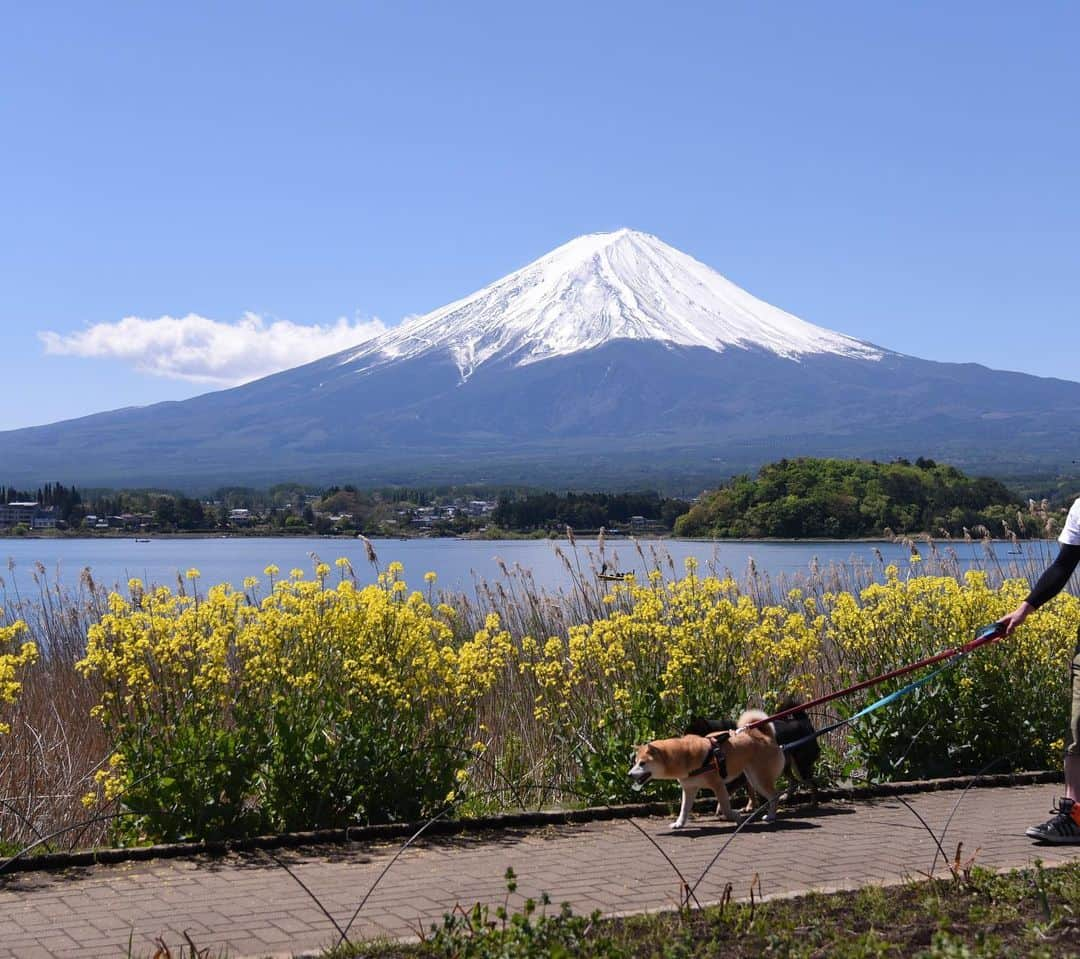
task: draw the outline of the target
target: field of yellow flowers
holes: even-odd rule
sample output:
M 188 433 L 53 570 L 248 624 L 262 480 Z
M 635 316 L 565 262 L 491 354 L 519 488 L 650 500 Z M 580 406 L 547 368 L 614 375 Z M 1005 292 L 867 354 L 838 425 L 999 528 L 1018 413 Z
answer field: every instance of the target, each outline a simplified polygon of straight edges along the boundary
M 805 699 L 963 642 L 1014 607 L 1029 589 L 1025 578 L 995 581 L 987 571 L 902 577 L 890 566 L 878 580 L 840 590 L 825 580 L 774 595 L 688 563 L 682 572 L 656 564 L 645 580 L 602 581 L 577 563 L 572 593 L 555 600 L 536 591 L 522 573 L 470 600 L 438 595 L 430 573 L 423 589 L 409 589 L 401 564 L 391 563 L 372 585 L 360 586 L 345 560 L 336 569 L 317 561 L 313 576 L 269 568 L 238 591 L 224 584 L 201 589 L 196 569 L 174 589 L 129 581 L 126 591 L 101 595 L 86 625 L 86 645 L 63 678 L 89 700 L 103 750 L 68 779 L 89 812 L 109 824 L 109 838 L 129 841 L 219 836 L 422 818 L 450 809 L 471 811 L 562 802 L 619 802 L 629 797 L 626 767 L 632 744 L 677 731 L 693 716 L 731 716 L 749 705 L 772 709 L 791 696 Z M 1031 618 L 1016 635 L 958 661 L 936 680 L 828 741 L 824 767 L 832 777 L 880 780 L 1058 765 L 1066 719 L 1066 669 L 1080 617 L 1080 600 L 1066 592 Z M 18 711 L 20 687 L 47 663 L 19 620 L 0 628 L 0 718 Z M 879 686 L 815 716 L 821 722 L 851 713 L 891 688 Z M 0 783 L 4 763 L 9 736 L 0 736 Z

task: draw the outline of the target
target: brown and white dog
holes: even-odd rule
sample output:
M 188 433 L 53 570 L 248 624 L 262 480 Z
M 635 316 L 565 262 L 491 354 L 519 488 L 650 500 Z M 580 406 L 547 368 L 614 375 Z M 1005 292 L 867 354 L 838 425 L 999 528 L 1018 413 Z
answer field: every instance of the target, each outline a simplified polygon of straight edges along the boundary
M 680 829 L 686 825 L 699 790 L 705 788 L 712 790 L 717 798 L 716 814 L 729 821 L 738 821 L 732 810 L 726 784 L 744 774 L 753 789 L 769 801 L 769 808 L 764 820 L 770 822 L 775 819 L 778 793 L 775 782 L 784 769 L 784 755 L 779 746 L 771 722 L 750 730 L 741 729 L 748 724 L 767 717 L 763 712 L 752 710 L 743 713 L 738 720 L 738 728 L 730 733 L 720 733 L 707 737 L 690 734 L 675 738 L 652 741 L 637 748 L 629 775 L 639 787 L 652 779 L 676 779 L 682 787 L 682 802 L 679 816 L 671 825 L 671 829 Z

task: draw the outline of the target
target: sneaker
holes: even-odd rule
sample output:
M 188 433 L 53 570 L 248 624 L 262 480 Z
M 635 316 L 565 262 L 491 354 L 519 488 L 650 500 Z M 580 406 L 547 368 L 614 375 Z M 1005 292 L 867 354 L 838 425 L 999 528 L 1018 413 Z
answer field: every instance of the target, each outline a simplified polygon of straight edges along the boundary
M 1080 844 L 1080 804 L 1069 798 L 1062 798 L 1055 809 L 1050 810 L 1055 814 L 1051 819 L 1040 825 L 1030 827 L 1025 831 L 1028 837 L 1050 843 L 1059 844 Z

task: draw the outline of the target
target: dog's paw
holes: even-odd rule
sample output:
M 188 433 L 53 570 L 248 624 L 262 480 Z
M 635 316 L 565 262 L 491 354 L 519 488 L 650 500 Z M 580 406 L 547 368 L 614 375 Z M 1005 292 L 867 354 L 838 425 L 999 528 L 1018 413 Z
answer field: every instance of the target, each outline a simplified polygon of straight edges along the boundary
M 680 820 L 676 820 L 671 823 L 669 828 L 673 831 L 677 831 L 685 827 L 685 822 Z

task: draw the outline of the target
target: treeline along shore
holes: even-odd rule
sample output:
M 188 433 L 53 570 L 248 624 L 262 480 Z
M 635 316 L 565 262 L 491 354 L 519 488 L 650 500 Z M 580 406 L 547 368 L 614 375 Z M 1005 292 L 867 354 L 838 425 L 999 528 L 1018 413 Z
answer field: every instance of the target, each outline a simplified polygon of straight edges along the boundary
M 222 487 L 202 497 L 168 490 L 82 489 L 57 482 L 30 491 L 0 485 L 0 535 L 136 536 L 145 535 L 365 535 L 371 537 L 456 536 L 559 536 L 570 526 L 574 531 L 718 538 L 882 538 L 894 535 L 1042 537 L 1046 528 L 1029 495 L 1034 491 L 1044 512 L 1063 506 L 1074 493 L 1066 477 L 1044 482 L 1025 495 L 990 477 L 970 477 L 955 467 L 923 458 L 888 462 L 811 458 L 783 459 L 693 496 L 668 496 L 655 491 L 562 491 L 476 486 L 358 488 L 352 485 L 317 487 L 295 483 L 264 488 Z

